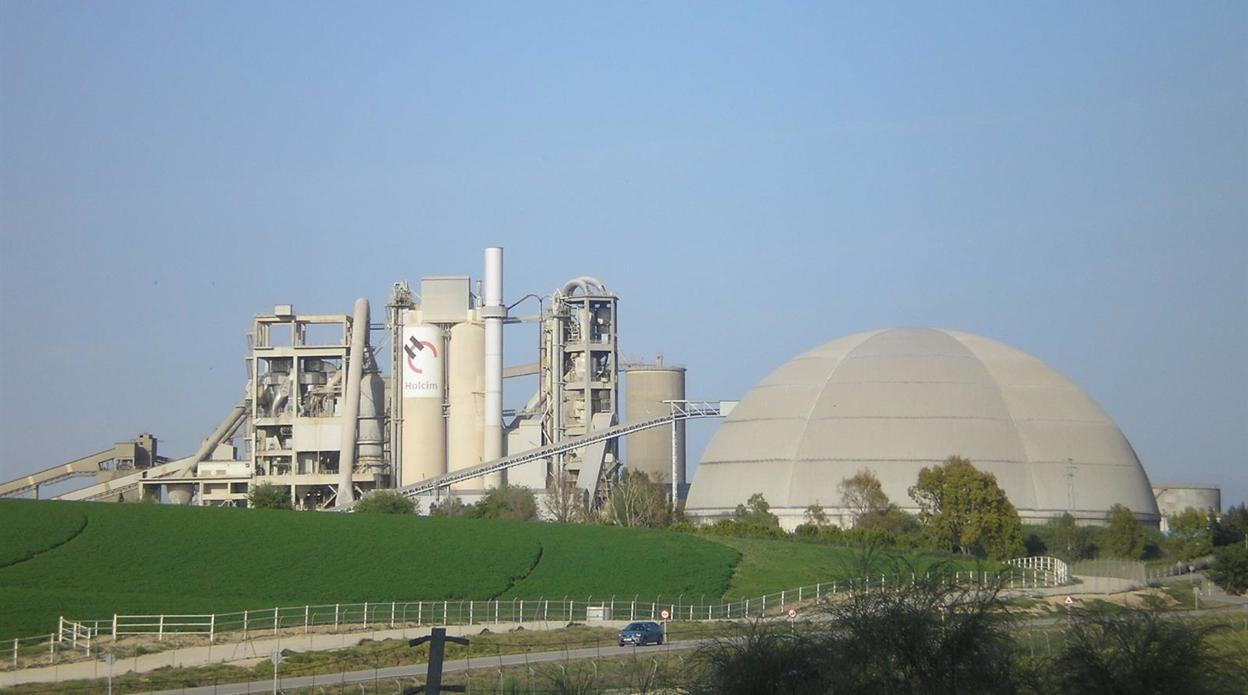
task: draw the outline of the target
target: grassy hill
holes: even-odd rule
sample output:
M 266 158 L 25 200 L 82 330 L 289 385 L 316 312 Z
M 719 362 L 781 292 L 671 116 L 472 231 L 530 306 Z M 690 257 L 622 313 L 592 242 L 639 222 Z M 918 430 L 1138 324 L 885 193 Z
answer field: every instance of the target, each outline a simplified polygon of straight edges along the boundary
M 118 612 L 213 612 L 310 603 L 546 596 L 724 594 L 740 554 L 731 548 L 691 536 L 635 529 L 367 514 L 344 515 L 258 510 L 16 500 L 0 501 L 0 638 L 36 634 L 53 629 L 58 615 L 97 619 Z
M 54 628 L 58 616 L 95 620 L 117 613 L 205 613 L 322 603 L 460 599 L 638 596 L 642 600 L 678 596 L 739 599 L 864 573 L 860 551 L 782 540 L 703 537 L 680 533 L 608 527 L 365 514 L 341 515 L 282 511 L 19 500 L 0 500 L 0 638 L 46 633 Z M 875 556 L 871 571 L 885 571 L 892 557 Z M 908 558 L 917 567 L 931 558 Z

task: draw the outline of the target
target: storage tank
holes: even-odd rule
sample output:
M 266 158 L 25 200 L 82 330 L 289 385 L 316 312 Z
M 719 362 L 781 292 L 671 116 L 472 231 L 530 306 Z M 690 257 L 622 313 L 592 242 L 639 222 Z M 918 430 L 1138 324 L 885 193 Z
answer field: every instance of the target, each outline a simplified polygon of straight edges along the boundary
M 452 327 L 448 349 L 448 473 L 482 464 L 484 436 L 484 359 L 485 329 L 482 323 L 464 322 Z M 500 473 L 451 486 L 456 490 L 475 489 L 498 486 Z
M 169 504 L 177 505 L 188 505 L 192 502 L 194 493 L 194 484 L 171 484 L 166 486 L 166 493 Z
M 441 328 L 432 324 L 410 323 L 403 328 L 403 362 L 402 463 L 400 470 L 402 485 L 409 485 L 446 473 L 446 435 L 443 408 L 444 347 Z
M 1161 516 L 1161 529 L 1164 533 L 1169 531 L 1168 517 L 1180 514 L 1190 507 L 1203 512 L 1210 511 L 1221 513 L 1220 488 L 1216 486 L 1182 483 L 1158 483 L 1151 487 Z
M 642 365 L 629 367 L 626 372 L 626 416 L 630 422 L 662 416 L 670 413 L 670 405 L 663 400 L 681 400 L 685 398 L 685 368 L 665 366 L 660 355 L 654 365 Z M 626 464 L 629 469 L 645 471 L 653 481 L 670 484 L 672 480 L 672 435 L 670 427 L 660 427 L 632 434 L 626 438 Z M 685 422 L 676 423 L 676 481 L 679 487 L 685 483 Z

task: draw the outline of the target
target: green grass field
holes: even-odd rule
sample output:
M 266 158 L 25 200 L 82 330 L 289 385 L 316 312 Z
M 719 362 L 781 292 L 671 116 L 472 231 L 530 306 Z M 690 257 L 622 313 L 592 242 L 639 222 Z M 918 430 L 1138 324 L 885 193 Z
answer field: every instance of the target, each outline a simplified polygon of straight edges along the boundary
M 860 552 L 794 541 L 708 537 L 672 532 L 608 527 L 365 514 L 341 515 L 282 511 L 18 500 L 0 500 L 0 638 L 35 635 L 53 630 L 58 616 L 96 620 L 122 614 L 225 612 L 309 604 L 454 599 L 586 597 L 650 600 L 663 597 L 746 598 L 834 579 L 862 576 Z
M 26 560 L 37 554 L 47 551 L 71 539 L 83 530 L 86 524 L 86 517 L 82 509 L 68 505 L 49 505 L 38 507 L 38 514 L 6 514 L 0 509 L 0 568 Z
M 866 575 L 890 574 L 925 571 L 937 563 L 949 563 L 958 570 L 996 569 L 995 562 L 982 566 L 974 559 L 928 555 L 906 556 L 880 551 L 868 556 L 861 550 L 837 547 L 822 544 L 747 538 L 715 537 L 716 541 L 738 550 L 743 557 L 735 568 L 725 599 L 740 599 L 757 597 L 766 593 L 840 579 L 858 579 Z
M 119 613 L 227 611 L 314 603 L 609 594 L 671 595 L 696 592 L 719 596 L 726 590 L 738 553 L 728 547 L 691 536 L 633 529 L 404 516 L 315 514 L 278 511 L 17 500 L 0 500 L 0 529 L 5 529 L 0 556 L 18 560 L 0 569 L 0 638 L 44 633 L 54 629 L 58 615 L 94 620 Z M 85 518 L 85 527 L 75 535 L 74 520 Z

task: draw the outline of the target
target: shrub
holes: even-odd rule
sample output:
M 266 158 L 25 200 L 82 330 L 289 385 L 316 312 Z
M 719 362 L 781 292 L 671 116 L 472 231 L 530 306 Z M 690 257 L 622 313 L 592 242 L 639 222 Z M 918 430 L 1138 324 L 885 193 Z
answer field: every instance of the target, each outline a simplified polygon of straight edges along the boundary
M 266 483 L 251 486 L 248 495 L 248 507 L 255 509 L 284 509 L 289 510 L 293 508 L 288 487 Z
M 538 519 L 537 504 L 532 491 L 527 488 L 503 485 L 490 491 L 481 501 L 466 510 L 466 516 L 473 518 L 530 521 Z
M 353 506 L 354 512 L 363 513 L 412 514 L 418 512 L 418 502 L 393 490 L 379 490 L 368 495 Z
M 1214 551 L 1214 563 L 1209 572 L 1210 578 L 1224 590 L 1233 594 L 1242 594 L 1248 591 L 1248 546 L 1239 544 L 1218 547 Z
M 1057 661 L 1061 668 L 1055 671 L 1065 692 L 1091 692 L 1116 694 L 1229 693 L 1240 692 L 1234 681 L 1241 680 L 1227 670 L 1232 666 L 1213 652 L 1208 638 L 1221 626 L 1197 621 L 1166 619 L 1160 600 L 1152 598 L 1144 607 L 1126 608 L 1100 602 L 1072 610 L 1065 632 L 1064 647 Z

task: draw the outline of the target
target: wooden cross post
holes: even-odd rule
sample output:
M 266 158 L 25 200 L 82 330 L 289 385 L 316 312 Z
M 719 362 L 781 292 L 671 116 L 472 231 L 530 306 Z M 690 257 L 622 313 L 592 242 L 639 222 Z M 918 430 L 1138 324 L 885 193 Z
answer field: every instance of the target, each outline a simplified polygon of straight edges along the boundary
M 439 695 L 443 692 L 465 692 L 464 686 L 449 686 L 443 687 L 441 683 L 446 641 L 451 641 L 465 646 L 469 644 L 469 639 L 462 637 L 447 636 L 445 627 L 435 627 L 430 635 L 416 638 L 409 640 L 409 646 L 414 647 L 429 641 L 430 645 L 425 692 L 429 695 Z

